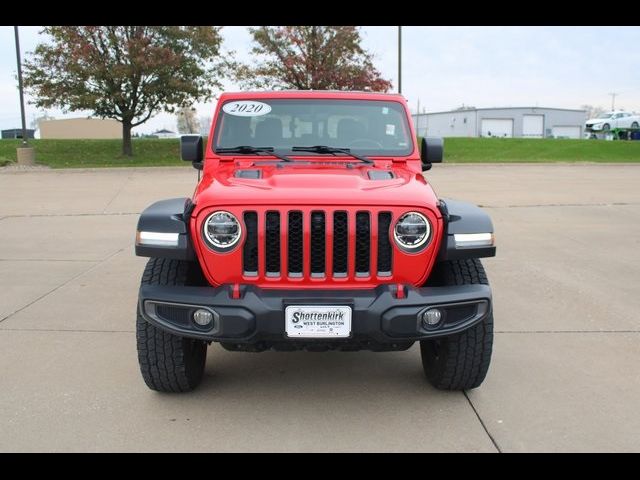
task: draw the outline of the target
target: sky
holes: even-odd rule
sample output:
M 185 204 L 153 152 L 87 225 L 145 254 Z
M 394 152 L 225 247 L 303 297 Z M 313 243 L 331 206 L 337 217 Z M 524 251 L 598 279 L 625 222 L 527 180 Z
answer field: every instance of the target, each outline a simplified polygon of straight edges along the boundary
M 616 92 L 615 109 L 640 112 L 640 31 L 640 27 L 515 27 L 432 27 L 404 26 L 402 30 L 402 91 L 412 111 L 416 111 L 419 102 L 421 112 L 450 110 L 464 105 L 480 107 L 529 106 L 565 108 L 579 108 L 585 104 L 608 109 L 612 106 L 610 93 Z M 0 29 L 0 129 L 20 128 L 20 110 L 16 76 L 16 59 L 13 27 L 3 25 Z M 361 30 L 364 47 L 374 55 L 374 63 L 384 77 L 392 81 L 395 92 L 398 75 L 397 26 L 363 26 Z M 223 27 L 224 48 L 235 51 L 237 60 L 250 61 L 251 38 L 245 26 Z M 20 27 L 20 42 L 23 57 L 47 38 L 39 34 L 41 27 Z M 162 128 L 176 129 L 175 115 L 160 113 L 133 131 L 149 133 Z M 57 118 L 87 116 L 91 112 L 71 112 L 65 115 L 60 110 L 48 109 L 47 113 Z M 216 101 L 196 105 L 200 116 L 210 116 Z M 44 111 L 27 104 L 27 124 Z M 234 82 L 228 80 L 224 82 L 224 90 L 240 90 Z

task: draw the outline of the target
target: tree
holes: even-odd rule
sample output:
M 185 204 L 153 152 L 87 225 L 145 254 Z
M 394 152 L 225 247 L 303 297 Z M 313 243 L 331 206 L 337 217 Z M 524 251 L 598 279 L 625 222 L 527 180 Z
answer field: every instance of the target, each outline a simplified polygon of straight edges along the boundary
M 586 111 L 587 119 L 596 118 L 601 117 L 599 116 L 603 114 L 607 111 L 604 108 L 600 107 L 595 107 L 591 105 L 582 105 L 580 108 Z
M 41 121 L 53 120 L 56 118 L 52 116 L 50 116 L 46 111 L 38 116 L 34 116 L 30 124 L 30 127 L 35 130 L 39 129 L 39 125 Z
M 65 110 L 92 110 L 97 117 L 115 119 L 122 123 L 123 134 L 122 153 L 126 156 L 132 156 L 131 129 L 146 121 L 160 111 L 174 112 L 176 108 L 190 105 L 195 101 L 210 99 L 212 88 L 220 88 L 219 78 L 224 74 L 227 63 L 219 58 L 221 41 L 220 27 L 200 26 L 54 26 L 45 28 L 42 32 L 50 36 L 52 42 L 38 44 L 30 59 L 25 62 L 25 85 L 33 96 L 38 107 L 59 107 Z
M 204 115 L 206 116 L 202 116 L 199 118 L 200 130 L 200 134 L 204 136 L 205 136 L 209 135 L 209 131 L 211 126 L 212 121 L 212 117 L 208 115 Z
M 181 107 L 178 111 L 176 115 L 177 119 L 177 129 L 180 134 L 195 134 L 199 133 L 200 129 L 199 119 L 195 116 L 197 112 L 195 108 L 185 107 Z
M 237 77 L 243 86 L 250 88 L 270 88 L 279 89 L 290 88 L 306 90 L 310 89 L 367 90 L 386 92 L 392 87 L 391 82 L 381 77 L 380 73 L 373 65 L 373 56 L 362 48 L 360 32 L 356 26 L 264 26 L 248 29 L 253 37 L 254 45 L 252 52 L 256 57 L 255 64 L 238 66 Z

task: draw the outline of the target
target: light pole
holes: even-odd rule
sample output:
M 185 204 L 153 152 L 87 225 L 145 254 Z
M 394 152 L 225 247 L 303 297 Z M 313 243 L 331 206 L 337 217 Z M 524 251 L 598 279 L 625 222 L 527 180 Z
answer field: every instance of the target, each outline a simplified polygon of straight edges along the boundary
M 16 49 L 17 67 L 19 90 L 21 112 L 22 130 L 22 145 L 17 150 L 17 160 L 19 165 L 33 165 L 35 162 L 35 156 L 34 149 L 28 145 L 28 136 L 26 126 L 22 74 L 18 26 L 14 26 L 15 39 Z
M 612 97 L 612 103 L 611 110 L 614 111 L 615 111 L 615 97 L 620 94 L 616 92 L 613 92 L 608 94 Z
M 398 93 L 402 93 L 402 70 L 401 66 L 402 60 L 401 52 L 402 42 L 402 26 L 398 26 Z

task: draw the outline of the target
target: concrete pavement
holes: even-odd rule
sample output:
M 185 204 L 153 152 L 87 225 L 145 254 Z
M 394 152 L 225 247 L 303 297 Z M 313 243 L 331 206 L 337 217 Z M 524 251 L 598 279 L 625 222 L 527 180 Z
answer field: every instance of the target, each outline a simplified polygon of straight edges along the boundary
M 441 392 L 430 387 L 423 376 L 417 347 L 399 353 L 230 353 L 215 345 L 209 348 L 205 380 L 195 393 L 165 396 L 148 390 L 139 375 L 135 350 L 134 315 L 138 283 L 145 261 L 132 255 L 137 214 L 148 204 L 160 198 L 191 195 L 197 175 L 191 168 L 128 169 L 0 172 L 0 451 L 536 451 L 640 451 L 640 329 L 638 288 L 640 275 L 640 165 L 436 165 L 428 175 L 438 194 L 479 203 L 489 210 L 496 227 L 499 256 L 483 261 L 494 289 L 496 334 L 492 365 L 484 385 L 465 394 Z

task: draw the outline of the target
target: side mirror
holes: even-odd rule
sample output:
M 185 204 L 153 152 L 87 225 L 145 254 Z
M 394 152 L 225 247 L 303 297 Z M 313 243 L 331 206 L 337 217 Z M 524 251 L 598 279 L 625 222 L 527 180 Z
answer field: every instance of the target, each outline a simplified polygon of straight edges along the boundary
M 442 163 L 443 159 L 444 146 L 444 142 L 443 138 L 437 137 L 423 137 L 421 145 L 421 154 L 422 170 L 425 171 L 430 170 L 433 163 Z
M 183 135 L 181 138 L 181 157 L 183 161 L 191 162 L 196 169 L 202 170 L 202 164 L 204 156 L 203 145 L 203 138 L 199 135 Z

